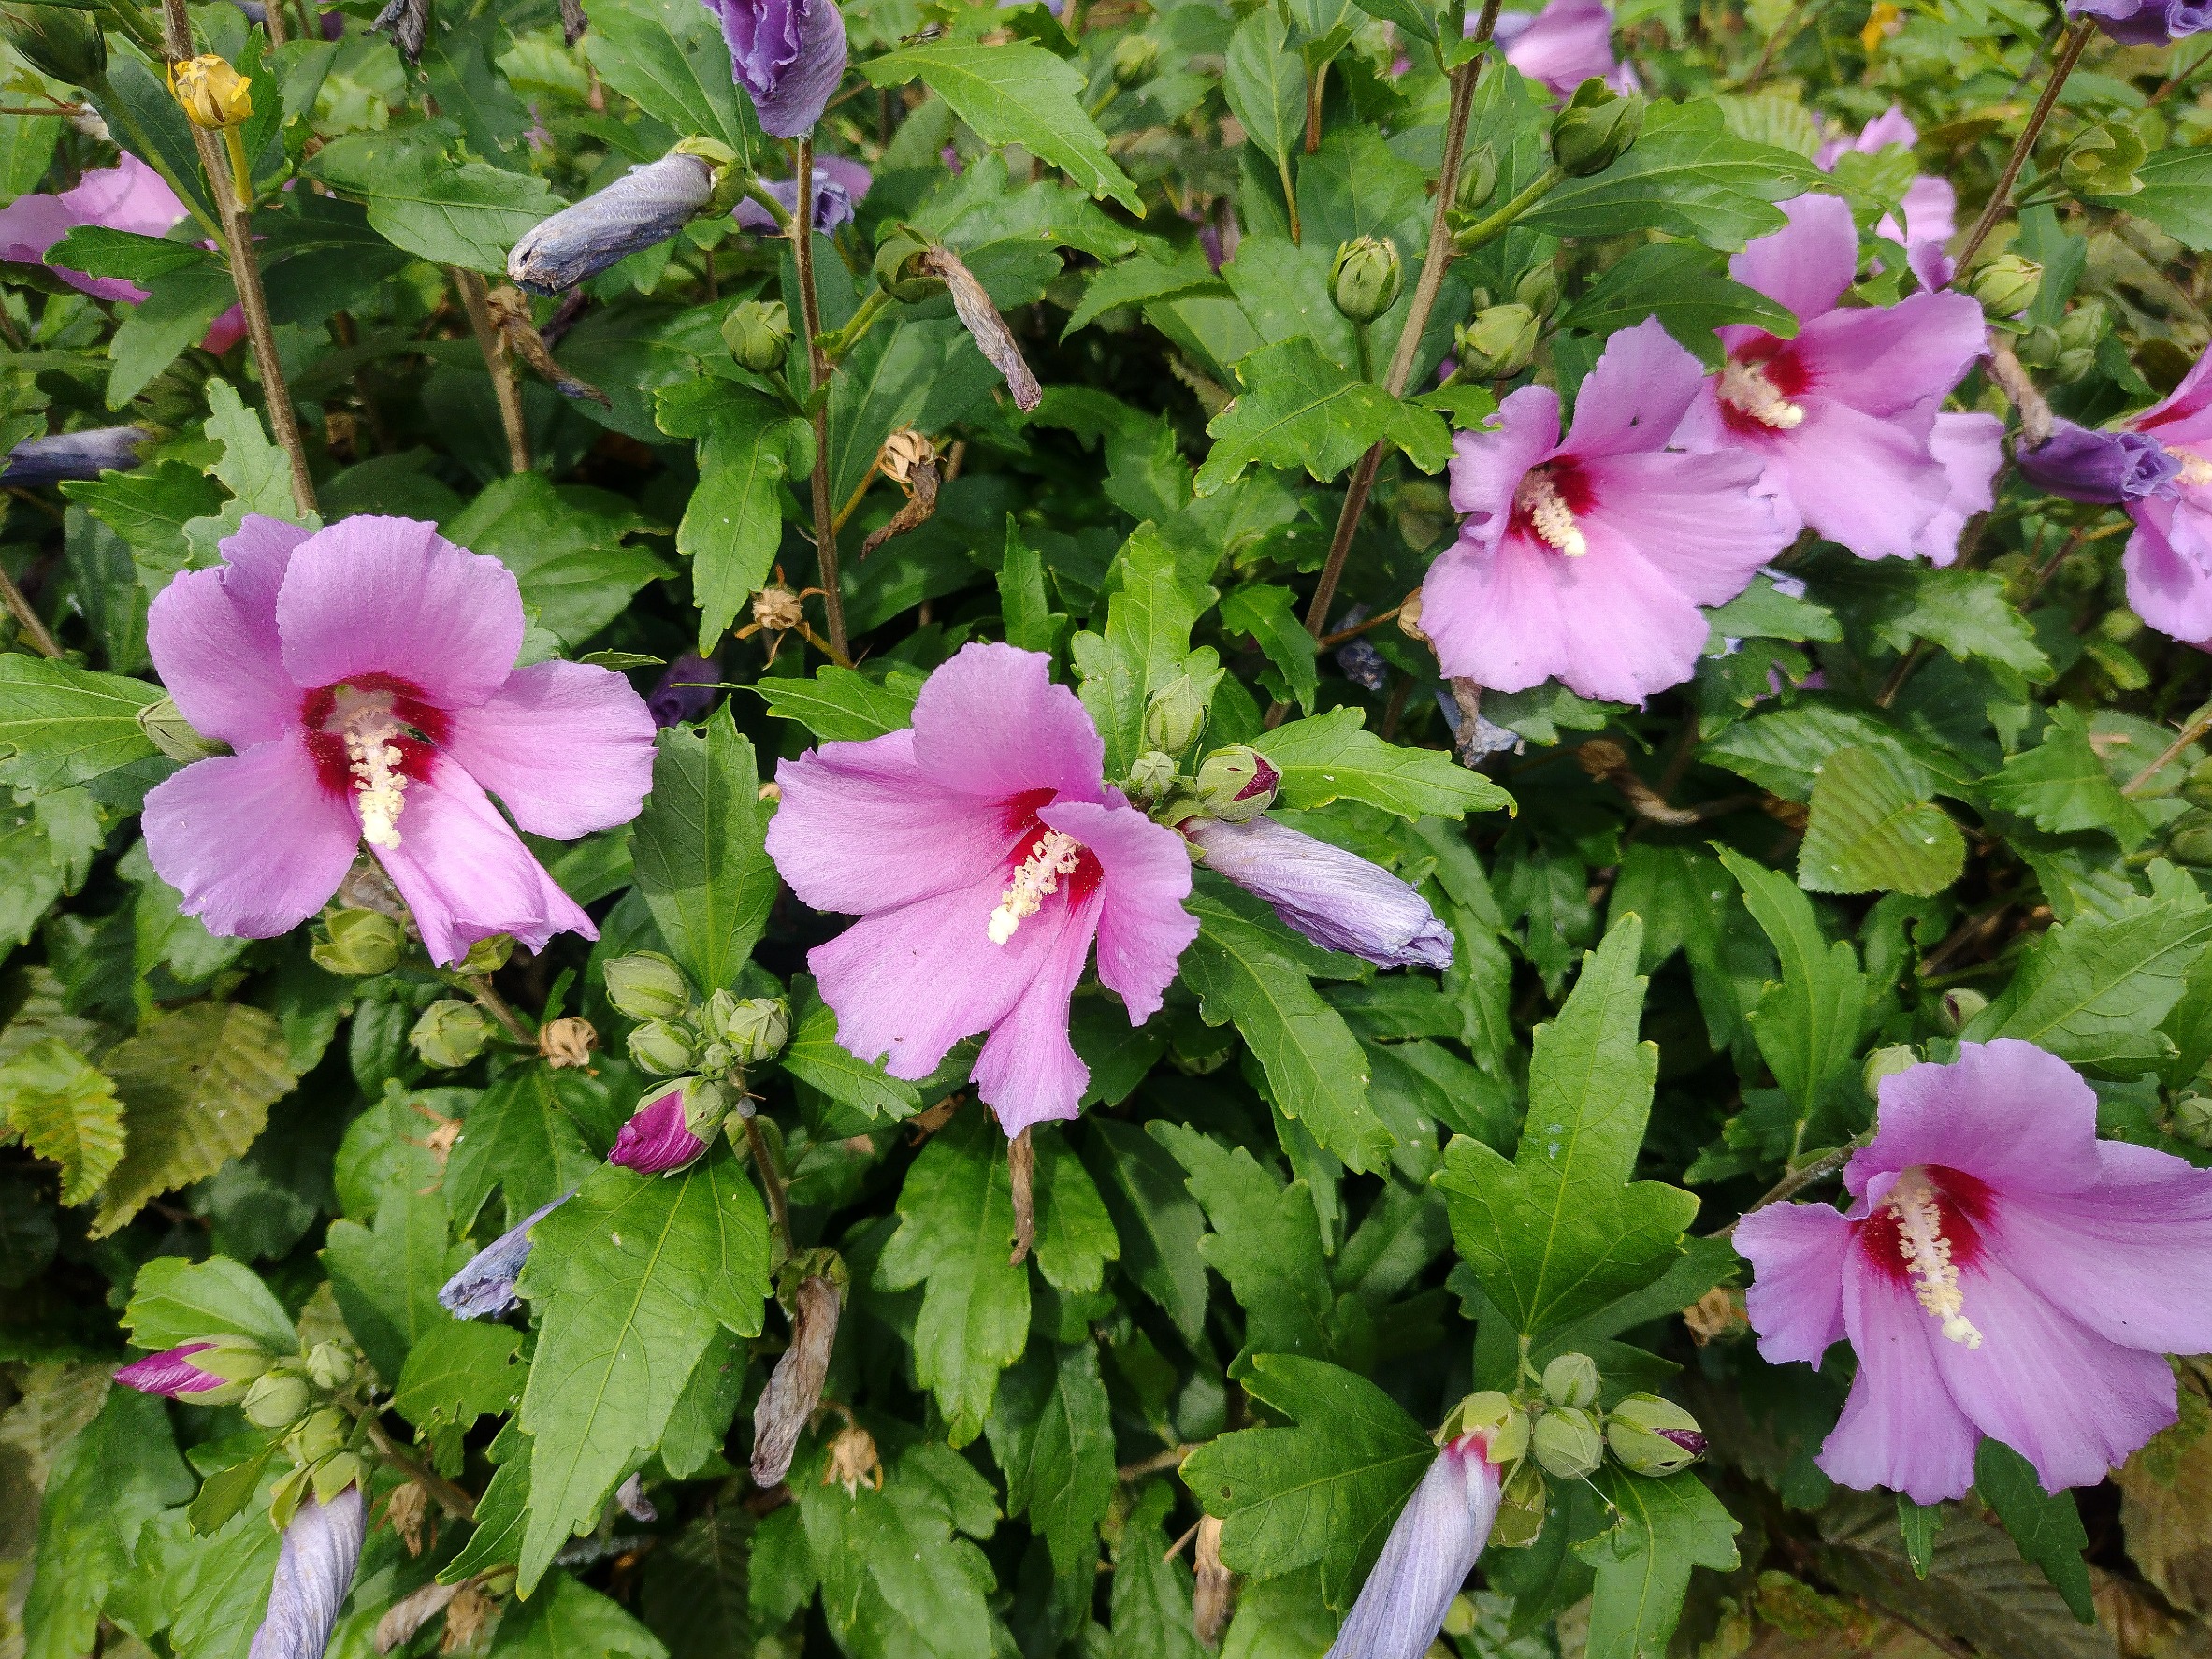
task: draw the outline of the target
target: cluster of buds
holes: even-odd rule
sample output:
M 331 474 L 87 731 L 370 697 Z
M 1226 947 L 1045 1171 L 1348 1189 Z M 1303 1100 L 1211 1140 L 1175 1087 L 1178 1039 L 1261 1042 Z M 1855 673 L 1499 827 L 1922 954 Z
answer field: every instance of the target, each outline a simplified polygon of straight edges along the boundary
M 1991 325 L 2012 333 L 2025 332 L 2026 325 L 2014 320 L 2033 306 L 2041 291 L 2044 268 L 2040 263 L 2016 254 L 2004 254 L 1977 267 L 1964 283 L 1967 292 L 1979 303 Z
M 2055 326 L 2035 326 L 2020 339 L 2017 350 L 2021 363 L 2046 373 L 2060 383 L 2071 383 L 2086 377 L 2094 368 L 2098 345 L 2109 329 L 2112 316 L 2104 300 L 2092 297 L 2076 306 Z
M 629 1055 L 641 1069 L 670 1080 L 650 1091 L 618 1136 L 609 1161 L 647 1173 L 664 1173 L 684 1167 L 703 1154 L 727 1119 L 752 1115 L 744 1089 L 745 1071 L 778 1055 L 791 1035 L 788 1007 L 778 998 L 740 998 L 719 988 L 702 1002 L 695 1001 L 684 974 L 672 960 L 656 952 L 633 952 L 606 965 L 606 994 L 618 1011 L 639 1022 L 629 1036 Z

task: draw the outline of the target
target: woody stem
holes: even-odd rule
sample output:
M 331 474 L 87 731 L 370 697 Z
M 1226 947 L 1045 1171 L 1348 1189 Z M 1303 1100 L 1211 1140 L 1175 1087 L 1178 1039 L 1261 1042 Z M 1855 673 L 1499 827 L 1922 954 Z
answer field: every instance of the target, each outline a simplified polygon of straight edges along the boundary
M 64 654 L 57 642 L 18 585 L 4 570 L 0 570 L 0 599 L 16 620 L 24 636 L 40 654 L 50 658 L 58 658 Z
M 1963 272 L 1991 230 L 2009 207 L 2012 190 L 2057 101 L 2061 88 L 2082 56 L 2095 25 L 2093 18 L 2076 20 L 2065 36 L 2046 85 L 2001 173 L 1998 183 L 1956 259 L 1956 268 Z
M 814 154 L 812 137 L 800 137 L 796 144 L 796 184 L 802 211 L 793 221 L 790 232 L 806 338 L 815 450 L 811 494 L 820 580 L 824 592 L 828 635 L 834 657 L 842 661 L 849 656 L 839 570 L 834 516 L 829 474 L 828 385 L 831 367 L 817 339 L 823 329 L 815 276 L 812 214 Z
M 517 474 L 530 471 L 532 463 L 519 385 L 491 314 L 487 287 L 481 274 L 455 266 L 451 270 L 494 387 L 510 455 L 511 472 Z
M 782 1256 L 787 1259 L 794 1252 L 786 1188 L 781 1173 L 776 1167 L 765 1136 L 759 1127 L 757 1116 L 745 1117 L 745 1136 L 766 1197 L 773 1232 L 781 1246 Z

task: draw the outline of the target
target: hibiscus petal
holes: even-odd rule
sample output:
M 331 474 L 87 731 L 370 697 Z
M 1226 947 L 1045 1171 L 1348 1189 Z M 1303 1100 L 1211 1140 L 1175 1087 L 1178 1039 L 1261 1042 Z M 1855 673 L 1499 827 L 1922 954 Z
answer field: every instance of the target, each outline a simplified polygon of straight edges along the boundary
M 1969 518 L 1993 506 L 1995 475 L 2002 461 L 2002 422 L 1988 413 L 1938 412 L 1930 439 L 1930 454 L 1944 469 L 1949 488 L 1945 502 L 1919 534 L 1915 550 L 1938 566 L 1948 566 L 1957 557 L 1959 538 Z
M 928 678 L 914 711 L 914 757 L 922 772 L 959 792 L 998 800 L 1043 787 L 1075 800 L 1103 800 L 1104 745 L 1093 721 L 1071 689 L 1049 680 L 1050 657 L 1005 644 L 975 642 L 967 645 Z
M 299 723 L 301 692 L 285 669 L 275 613 L 276 594 L 291 553 L 311 532 L 261 515 L 249 515 L 239 532 L 224 541 L 224 565 L 182 572 L 156 596 L 148 613 L 148 647 L 166 688 L 186 718 L 200 732 L 241 750 L 275 738 Z
M 1447 676 L 1468 676 L 1486 687 L 1508 692 L 1527 689 L 1553 676 L 1562 662 L 1569 628 L 1549 565 L 1555 554 L 1524 536 L 1508 536 L 1492 551 L 1464 536 L 1432 565 L 1423 584 L 1421 623 Z
M 1747 1214 L 1738 1222 L 1732 1238 L 1737 1250 L 1754 1264 L 1755 1278 L 1746 1294 L 1746 1305 L 1762 1357 L 1774 1363 L 1797 1362 L 1818 1365 L 1827 1349 L 1843 1336 L 1843 1285 L 1845 1259 L 1852 1247 L 1853 1227 L 1843 1214 L 1824 1205 L 1775 1204 Z
M 2128 504 L 2136 526 L 2123 554 L 2129 604 L 2148 626 L 2176 640 L 2198 645 L 2212 641 L 2212 512 L 2190 501 L 2152 498 Z
M 1757 571 L 1790 541 L 1769 499 L 1752 493 L 1765 471 L 1759 455 L 1738 449 L 1702 454 L 1617 454 L 1583 465 L 1593 497 L 1583 523 L 1599 523 L 1617 534 L 1674 588 L 1699 605 L 1722 604 L 1741 593 Z
M 950 790 L 916 764 L 914 731 L 906 729 L 867 741 L 830 743 L 812 752 L 779 763 L 776 774 L 781 799 L 766 837 L 767 850 L 795 895 L 814 909 L 855 915 L 893 909 L 935 895 L 991 887 L 994 904 L 1013 839 L 997 806 Z
M 1931 1343 L 1945 1347 L 1935 1323 L 1906 1287 L 1869 1262 L 1862 1251 L 1853 1248 L 1845 1258 L 1843 1291 L 1844 1324 L 1859 1364 L 1841 1418 L 1814 1462 L 1839 1484 L 1859 1489 L 1885 1487 L 1903 1492 L 1918 1504 L 1932 1504 L 1962 1496 L 1973 1484 L 1976 1427 L 1950 1396 L 1930 1351 Z
M 1183 907 L 1192 887 L 1192 861 L 1181 836 L 1132 808 L 1064 801 L 1043 808 L 1038 815 L 1047 826 L 1074 837 L 1090 850 L 1104 869 L 1103 908 L 1097 930 L 1099 977 L 1125 1002 L 1132 1025 L 1140 1025 L 1159 1010 L 1182 952 L 1197 935 L 1199 922 Z
M 1549 387 L 1526 386 L 1508 395 L 1491 424 L 1482 430 L 1457 432 L 1453 440 L 1454 456 L 1449 468 L 1451 507 L 1464 517 L 1459 538 L 1460 545 L 1494 549 L 1507 531 L 1514 493 L 1526 471 L 1557 451 L 1560 427 L 1558 395 Z
M 1091 1073 L 1074 1050 L 1069 1038 L 1070 1003 L 1082 974 L 1105 899 L 1104 887 L 1092 889 L 1079 904 L 1058 906 L 1023 925 L 1022 933 L 1036 930 L 1040 939 L 1032 948 L 1032 976 L 1008 1016 L 994 1024 L 972 1072 L 980 1098 L 992 1108 L 1004 1131 L 1011 1137 L 1035 1122 L 1076 1118 Z M 1039 929 L 1036 923 L 1049 919 L 1051 926 Z
M 1875 1176 L 1920 1164 L 1959 1169 L 2010 1197 L 2022 1192 L 2061 1193 L 2088 1189 L 2098 1179 L 2095 1093 L 2065 1061 L 2024 1041 L 2000 1038 L 1988 1044 L 1961 1043 L 1955 1063 L 1921 1063 L 1880 1079 L 1877 1135 L 1845 1166 L 1844 1184 L 1855 1196 L 1865 1194 Z
M 2161 442 L 2190 449 L 2212 443 L 2212 353 L 2202 353 L 2169 397 L 2124 423 L 2133 430 L 2154 433 Z M 0 216 L 14 209 L 0 210 Z
M 1579 460 L 1661 449 L 1683 420 L 1704 382 L 1704 371 L 1694 356 L 1670 335 L 1655 316 L 1636 326 L 1614 333 L 1579 391 L 1572 426 L 1561 452 Z
M 520 827 L 531 833 L 571 839 L 635 818 L 651 782 L 655 726 L 644 702 L 623 677 L 604 668 L 566 661 L 549 661 L 518 670 L 487 702 L 453 712 L 443 745 L 446 754 L 499 798 Z
M 141 822 L 149 854 L 157 873 L 181 895 L 181 908 L 219 935 L 259 938 L 276 936 L 313 916 L 335 892 L 352 864 L 360 829 L 349 801 L 325 788 L 303 742 L 295 734 L 257 744 L 237 755 L 193 762 L 148 793 Z
M 1858 242 L 1848 205 L 1836 195 L 1807 193 L 1779 205 L 1791 223 L 1784 229 L 1754 240 L 1729 262 L 1731 279 L 1759 291 L 1792 311 L 1804 324 L 1831 310 L 1856 272 Z
M 1935 411 L 1932 403 L 1906 415 L 1878 417 L 1826 397 L 1807 395 L 1798 401 L 1804 411 L 1803 423 L 1778 440 L 1760 444 L 1769 463 L 1768 480 L 1787 495 L 1793 507 L 1816 531 L 1863 557 L 1909 556 L 1923 531 L 1950 497 L 1949 476 L 1929 452 L 1928 441 Z
M 554 882 L 465 769 L 440 759 L 427 776 L 410 782 L 398 825 L 400 845 L 376 848 L 376 856 L 409 905 L 434 962 L 445 967 L 460 960 L 473 942 L 506 932 L 535 952 L 557 932 L 574 931 L 590 940 L 599 936 L 588 916 Z
M 484 702 L 508 681 L 524 637 L 525 622 L 517 582 L 498 560 L 467 552 L 441 537 L 434 525 L 403 518 L 365 515 L 349 518 L 305 540 L 295 553 L 279 596 L 277 611 L 286 667 L 301 687 L 325 687 L 355 675 L 382 673 L 411 683 L 431 703 L 453 710 Z
M 1800 330 L 1792 353 L 1811 376 L 1810 391 L 1879 417 L 1893 414 L 1945 396 L 1987 348 L 1987 322 L 1977 302 L 1963 294 L 1921 292 L 1889 307 L 1837 310 L 1806 324 Z

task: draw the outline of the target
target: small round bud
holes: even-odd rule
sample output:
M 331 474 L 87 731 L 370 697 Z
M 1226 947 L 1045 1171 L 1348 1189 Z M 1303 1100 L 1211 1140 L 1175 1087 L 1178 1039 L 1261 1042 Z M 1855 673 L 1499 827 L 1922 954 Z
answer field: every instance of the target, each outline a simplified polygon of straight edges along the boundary
M 169 82 L 173 96 L 194 124 L 204 129 L 222 130 L 242 126 L 252 116 L 253 108 L 249 79 L 242 76 L 223 57 L 210 53 L 169 65 Z
M 1526 271 L 1514 286 L 1513 301 L 1526 307 L 1540 319 L 1547 316 L 1556 308 L 1561 296 L 1560 280 L 1556 267 L 1548 260 Z
M 1363 236 L 1339 246 L 1330 277 L 1332 302 L 1344 316 L 1356 323 L 1369 323 L 1385 313 L 1396 300 L 1402 286 L 1402 261 L 1395 242 L 1387 238 Z
M 515 942 L 511 935 L 502 933 L 473 942 L 455 971 L 466 974 L 489 974 L 504 967 L 512 958 Z
M 1878 1098 L 1878 1085 L 1883 1078 L 1900 1074 L 1919 1063 L 1917 1055 L 1909 1045 L 1892 1045 L 1875 1050 L 1868 1056 L 1862 1070 L 1862 1086 L 1868 1097 Z
M 351 1355 L 337 1343 L 326 1341 L 314 1345 L 308 1357 L 309 1376 L 318 1387 L 333 1390 L 346 1386 L 353 1378 L 355 1367 Z
M 1160 56 L 1158 42 L 1147 35 L 1132 35 L 1123 37 L 1114 48 L 1110 60 L 1110 72 L 1115 86 L 1126 87 L 1150 79 L 1156 70 Z
M 379 912 L 347 908 L 331 914 L 325 923 L 328 937 L 311 944 L 312 960 L 330 973 L 362 978 L 387 973 L 398 965 L 406 943 L 404 930 L 398 921 Z
M 1488 307 L 1456 330 L 1455 339 L 1459 378 L 1469 382 L 1509 377 L 1525 369 L 1533 358 L 1540 337 L 1540 325 L 1533 309 L 1519 302 Z
M 2191 805 L 2202 808 L 2212 808 L 2212 756 L 2208 756 L 2190 768 L 2182 784 L 2180 793 Z
M 258 1427 L 274 1430 L 287 1428 L 307 1412 L 313 1395 L 306 1380 L 295 1375 L 271 1371 L 255 1381 L 248 1391 L 241 1407 L 249 1421 Z
M 2024 365 L 2036 369 L 2049 369 L 2055 365 L 2063 348 L 2056 329 L 2048 325 L 2039 325 L 2031 328 L 2020 338 L 2015 349 L 2017 354 Z
M 1454 204 L 1464 212 L 1474 213 L 1486 204 L 1496 192 L 1499 175 L 1497 159 L 1493 146 L 1482 144 L 1464 156 Z
M 721 335 L 733 358 L 745 368 L 758 374 L 768 374 L 785 367 L 793 337 L 788 308 L 778 301 L 749 301 L 733 308 L 722 323 Z
M 722 1022 L 721 1029 L 736 1064 L 748 1067 L 774 1058 L 788 1043 L 791 1028 L 788 1008 L 780 999 L 750 998 L 739 1001 Z
M 104 36 L 91 13 L 69 7 L 46 4 L 0 6 L 0 33 L 36 69 L 73 86 L 94 86 L 106 75 L 108 57 Z
M 1569 1407 L 1547 1410 L 1535 1420 L 1531 1436 L 1531 1450 L 1535 1461 L 1547 1471 L 1562 1479 L 1576 1479 L 1594 1472 L 1602 1461 L 1605 1446 L 1595 1417 L 1586 1410 Z
M 2197 867 L 2212 865 L 2212 811 L 2193 809 L 2176 820 L 2169 831 L 2166 851 L 2176 861 Z
M 2145 626 L 2141 617 L 2132 610 L 2123 605 L 2106 612 L 2096 624 L 2096 633 L 2103 638 L 2117 643 L 2125 643 L 2136 638 L 2143 632 Z
M 1175 785 L 1179 774 L 1176 762 L 1172 757 L 1157 749 L 1149 749 L 1139 755 L 1132 764 L 1128 781 L 1134 793 L 1150 799 L 1162 797 Z
M 204 737 L 185 719 L 172 698 L 165 695 L 139 709 L 136 717 L 142 732 L 165 757 L 185 763 L 226 753 L 226 746 Z M 80 17 L 84 14 L 59 6 L 40 5 L 30 9 L 65 17 Z M 0 6 L 0 16 L 4 16 L 8 8 Z
M 920 268 L 918 263 L 927 250 L 925 243 L 904 231 L 896 231 L 886 238 L 879 245 L 873 264 L 877 282 L 891 298 L 905 303 L 919 303 L 945 291 L 943 280 Z
M 1990 318 L 2010 319 L 2032 307 L 2040 292 L 2044 271 L 2041 263 L 2009 253 L 1983 265 L 1969 279 L 1966 289 Z
M 1627 1396 L 1608 1414 L 1606 1442 L 1615 1460 L 1634 1474 L 1662 1477 L 1685 1469 L 1704 1453 L 1707 1440 L 1694 1416 L 1674 1403 L 1648 1393 Z
M 609 961 L 603 973 L 607 998 L 619 1012 L 635 1020 L 668 1020 L 682 1017 L 691 1006 L 689 988 L 682 972 L 671 959 L 655 952 L 632 952 Z
M 2212 1147 L 2212 1098 L 2193 1093 L 2182 1097 L 2175 1105 L 2173 1117 L 2173 1130 L 2177 1136 L 2201 1147 Z
M 1938 1000 L 1938 1019 L 1946 1035 L 1957 1036 L 1988 1006 L 1988 1000 L 1986 995 L 1969 988 L 1958 987 L 1945 990 Z
M 1187 675 L 1179 674 L 1153 692 L 1148 702 L 1144 724 L 1146 747 L 1174 755 L 1187 749 L 1197 738 L 1207 717 L 1207 700 L 1204 689 Z
M 1471 1635 L 1476 1626 L 1478 1616 L 1476 1606 L 1467 1594 L 1461 1594 L 1454 1596 L 1446 1609 L 1442 1625 L 1443 1633 L 1458 1639 Z
M 627 1048 L 633 1062 L 649 1074 L 668 1075 L 692 1069 L 699 1047 L 687 1031 L 670 1021 L 655 1019 L 643 1022 L 629 1033 Z
M 341 1451 L 346 1444 L 350 1423 L 345 1415 L 334 1407 L 325 1407 L 311 1414 L 292 1435 L 293 1449 L 298 1462 L 311 1464 Z
M 1258 816 L 1272 804 L 1280 778 L 1279 771 L 1265 757 L 1248 745 L 1236 744 L 1208 754 L 1199 768 L 1195 785 L 1195 795 L 1209 815 L 1230 822 L 1243 822 Z
M 1630 148 L 1641 133 L 1645 115 L 1641 96 L 1615 94 L 1600 79 L 1594 77 L 1582 82 L 1568 104 L 1555 114 L 1550 128 L 1554 162 L 1568 177 L 1585 177 L 1603 171 Z
M 443 998 L 426 1008 L 410 1032 L 410 1043 L 426 1064 L 438 1069 L 454 1069 L 467 1065 L 480 1054 L 492 1034 L 492 1023 L 475 1003 Z
M 1527 1450 L 1529 1440 L 1529 1417 L 1509 1395 L 1492 1389 L 1466 1396 L 1446 1419 L 1439 1434 L 1446 1442 L 1476 1432 L 1488 1435 L 1487 1461 L 1500 1466 L 1517 1462 Z
M 1547 1364 L 1542 1374 L 1541 1388 L 1546 1399 L 1556 1407 L 1589 1407 L 1597 1404 L 1600 1384 L 1600 1374 L 1595 1362 L 1585 1354 L 1570 1352 L 1556 1357 Z
M 2144 188 L 2136 171 L 2147 157 L 2148 150 L 2140 134 L 2131 125 L 2113 123 L 2089 126 L 2072 143 L 2060 164 L 2060 179 L 2066 188 L 2078 195 L 2128 196 Z

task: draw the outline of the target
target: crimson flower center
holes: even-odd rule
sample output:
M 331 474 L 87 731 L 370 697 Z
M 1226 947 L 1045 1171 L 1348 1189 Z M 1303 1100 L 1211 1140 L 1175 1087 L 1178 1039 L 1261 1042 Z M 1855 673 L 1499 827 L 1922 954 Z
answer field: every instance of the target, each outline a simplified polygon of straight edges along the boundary
M 1725 418 L 1741 429 L 1746 426 L 1780 432 L 1795 430 L 1806 417 L 1803 407 L 1791 399 L 1804 389 L 1807 377 L 1793 356 L 1780 349 L 1782 343 L 1768 337 L 1738 355 L 1730 355 L 1721 369 L 1716 394 Z
M 1540 541 L 1569 557 L 1580 557 L 1588 552 L 1588 543 L 1578 519 L 1590 506 L 1591 494 L 1588 482 L 1572 460 L 1561 459 L 1536 466 L 1523 476 L 1512 496 L 1510 528 Z
M 324 785 L 335 793 L 351 794 L 367 843 L 389 849 L 401 845 L 399 827 L 409 785 L 427 777 L 434 746 L 445 736 L 444 713 L 426 702 L 415 686 L 389 675 L 372 674 L 310 691 L 303 697 L 300 714 L 309 748 Z
M 1896 1281 L 1909 1286 L 1924 1310 L 1939 1322 L 1944 1337 L 1972 1349 L 1980 1348 L 1984 1335 L 1968 1316 L 1960 1269 L 1977 1260 L 1982 1245 L 1973 1214 L 1986 1211 L 1989 1190 L 1976 1178 L 1948 1168 L 1915 1165 L 1901 1172 L 1882 1202 L 1860 1225 L 1860 1243 L 1872 1262 Z
M 1044 825 L 1036 810 L 1052 800 L 1054 791 L 1032 791 L 1007 801 L 1007 825 L 1012 842 L 1006 885 L 988 919 L 986 933 L 993 945 L 1005 945 L 1012 939 L 1023 921 L 1042 911 L 1046 901 L 1062 890 L 1064 880 L 1073 900 L 1094 885 L 1102 873 L 1094 856 L 1077 838 Z

